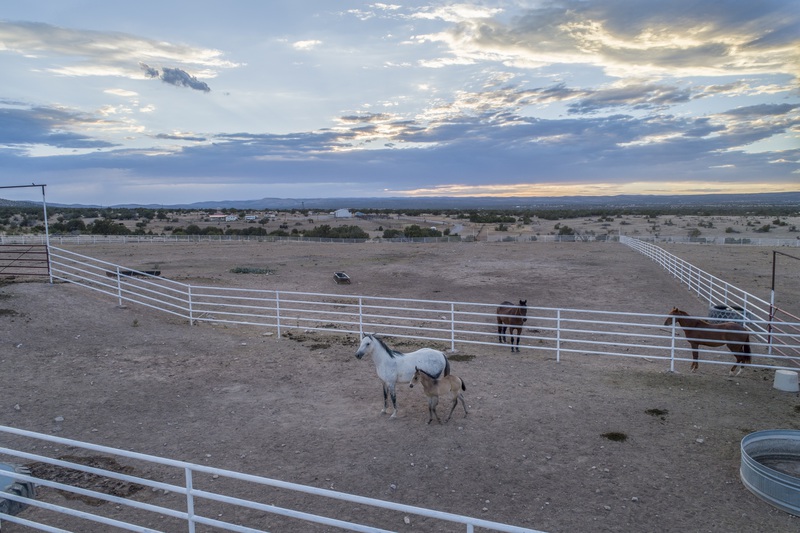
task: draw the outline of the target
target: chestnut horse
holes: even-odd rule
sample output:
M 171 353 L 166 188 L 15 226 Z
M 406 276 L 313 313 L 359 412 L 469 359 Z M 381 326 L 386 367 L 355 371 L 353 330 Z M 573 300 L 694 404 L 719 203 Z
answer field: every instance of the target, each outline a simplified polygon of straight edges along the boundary
M 744 368 L 743 364 L 751 364 L 751 350 L 748 330 L 740 323 L 734 322 L 714 323 L 691 317 L 685 312 L 674 306 L 664 323 L 665 326 L 677 322 L 683 330 L 686 338 L 691 347 L 694 360 L 691 364 L 691 372 L 697 371 L 698 365 L 698 347 L 702 345 L 716 347 L 726 345 L 736 358 L 736 364 L 730 369 L 731 376 L 739 365 L 739 371 L 735 374 L 738 375 Z
M 515 329 L 517 333 L 516 342 L 516 351 L 519 352 L 519 343 L 523 325 L 527 320 L 527 300 L 520 300 L 518 306 L 506 301 L 501 303 L 496 312 L 497 318 L 499 342 L 505 343 L 506 331 L 508 329 L 509 341 L 513 353 L 515 350 L 514 333 Z

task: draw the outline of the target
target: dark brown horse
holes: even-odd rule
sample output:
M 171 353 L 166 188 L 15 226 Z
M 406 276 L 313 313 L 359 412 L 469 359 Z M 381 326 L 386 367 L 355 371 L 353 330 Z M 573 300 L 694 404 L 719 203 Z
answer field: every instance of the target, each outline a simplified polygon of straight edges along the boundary
M 506 331 L 507 329 L 512 352 L 515 351 L 514 333 L 515 329 L 517 333 L 516 340 L 516 351 L 519 352 L 519 343 L 523 325 L 527 320 L 527 300 L 520 300 L 519 305 L 515 305 L 508 301 L 502 302 L 496 312 L 497 318 L 499 342 L 505 343 Z
M 697 371 L 698 365 L 698 347 L 702 345 L 716 347 L 726 345 L 736 358 L 736 362 L 730 370 L 731 376 L 739 365 L 739 371 L 735 374 L 738 375 L 743 369 L 745 364 L 751 364 L 751 350 L 748 330 L 740 323 L 735 322 L 713 323 L 703 320 L 689 317 L 688 313 L 674 307 L 670 312 L 663 325 L 671 325 L 675 320 L 683 330 L 685 336 L 691 347 L 694 360 L 691 364 L 691 372 Z

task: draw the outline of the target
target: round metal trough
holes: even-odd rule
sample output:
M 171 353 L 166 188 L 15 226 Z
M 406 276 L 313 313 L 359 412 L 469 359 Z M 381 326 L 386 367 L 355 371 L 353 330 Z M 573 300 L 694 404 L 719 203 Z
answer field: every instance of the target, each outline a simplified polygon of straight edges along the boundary
M 766 430 L 752 433 L 743 438 L 741 444 L 741 459 L 740 476 L 745 487 L 763 500 L 780 509 L 793 515 L 800 516 L 800 430 Z

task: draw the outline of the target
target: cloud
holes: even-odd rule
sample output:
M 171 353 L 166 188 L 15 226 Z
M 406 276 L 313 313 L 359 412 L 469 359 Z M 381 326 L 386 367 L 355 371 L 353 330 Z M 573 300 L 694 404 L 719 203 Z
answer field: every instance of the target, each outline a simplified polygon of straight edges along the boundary
M 322 41 L 316 40 L 304 40 L 300 41 L 292 42 L 292 47 L 298 50 L 307 51 L 315 48 L 322 44 Z
M 151 63 L 168 63 L 181 65 L 176 69 L 186 75 L 185 69 L 203 69 L 208 77 L 214 77 L 219 69 L 235 68 L 242 65 L 224 59 L 222 51 L 150 39 L 119 32 L 107 32 L 71 29 L 42 23 L 0 21 L 0 49 L 33 58 L 48 59 L 51 63 L 47 70 L 54 73 L 67 76 L 117 76 L 140 80 L 140 63 L 144 56 Z M 196 83 L 198 90 L 203 90 L 202 83 L 193 81 L 187 74 L 189 86 Z M 156 77 L 159 72 L 155 69 L 145 71 L 149 77 Z M 185 77 L 178 73 L 176 80 Z
M 800 11 L 793 9 L 792 3 L 769 0 L 754 3 L 726 0 L 711 3 L 680 0 L 659 3 L 645 2 L 634 4 L 626 0 L 610 0 L 602 2 L 586 2 L 579 0 L 564 0 L 560 2 L 545 2 L 506 22 L 485 11 L 472 14 L 465 10 L 442 9 L 429 11 L 424 15 L 452 22 L 450 27 L 441 32 L 416 36 L 416 42 L 439 42 L 448 46 L 450 57 L 427 61 L 432 64 L 475 62 L 495 62 L 518 68 L 535 68 L 557 64 L 568 65 L 581 64 L 598 66 L 612 77 L 700 75 L 712 76 L 769 73 L 785 73 L 797 77 L 800 73 Z
M 158 69 L 151 67 L 144 63 L 140 62 L 139 65 L 144 74 L 148 78 L 159 78 L 160 76 Z
M 204 82 L 200 81 L 195 77 L 180 69 L 176 68 L 163 67 L 161 73 L 157 69 L 140 62 L 140 67 L 147 78 L 160 78 L 163 82 L 180 87 L 187 87 L 207 93 L 211 91 L 210 87 Z
M 591 113 L 614 107 L 628 107 L 634 109 L 663 109 L 675 104 L 686 103 L 692 99 L 692 93 L 691 89 L 659 84 L 634 82 L 621 84 L 612 87 L 584 92 L 585 96 L 575 103 L 569 106 L 569 113 Z
M 211 92 L 209 86 L 204 82 L 199 81 L 196 77 L 190 75 L 181 69 L 165 67 L 162 70 L 161 80 L 165 82 L 174 85 L 187 87 L 205 92 Z
M 88 149 L 109 148 L 115 146 L 111 143 L 93 138 L 87 135 L 73 132 L 81 127 L 99 127 L 110 125 L 110 122 L 87 114 L 52 107 L 8 108 L 0 107 L 0 145 L 11 151 L 22 154 L 26 153 L 34 146 L 38 145 L 61 149 Z
M 113 89 L 108 89 L 104 91 L 106 94 L 110 94 L 122 97 L 134 97 L 138 95 L 136 92 L 124 89 L 119 89 L 115 88 Z
M 158 139 L 171 140 L 188 141 L 203 142 L 207 140 L 207 137 L 197 136 L 192 134 L 184 133 L 175 133 L 171 134 L 157 134 L 152 137 Z
M 789 113 L 794 110 L 800 108 L 800 104 L 761 104 L 757 105 L 747 106 L 730 110 L 724 113 L 725 115 L 740 116 L 749 116 L 753 117 L 770 116 L 783 115 Z

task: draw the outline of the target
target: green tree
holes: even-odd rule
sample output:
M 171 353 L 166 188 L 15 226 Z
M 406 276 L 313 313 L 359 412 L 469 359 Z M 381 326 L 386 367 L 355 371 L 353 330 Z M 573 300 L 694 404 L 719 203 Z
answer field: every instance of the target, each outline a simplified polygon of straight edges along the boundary
M 116 222 L 114 220 L 107 218 L 95 220 L 88 228 L 92 234 L 109 235 L 130 235 L 132 232 L 124 224 Z

